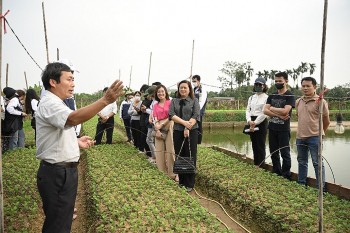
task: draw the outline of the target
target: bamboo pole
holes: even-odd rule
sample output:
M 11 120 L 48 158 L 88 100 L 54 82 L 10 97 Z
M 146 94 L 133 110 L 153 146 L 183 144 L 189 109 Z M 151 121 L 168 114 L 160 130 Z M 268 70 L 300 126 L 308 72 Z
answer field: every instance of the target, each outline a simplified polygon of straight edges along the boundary
M 27 81 L 26 72 L 24 72 L 24 74 L 26 85 L 26 90 L 28 90 L 28 82 Z
M 148 84 L 147 82 L 148 86 L 150 82 L 150 75 L 151 69 L 152 55 L 152 51 L 150 54 L 149 70 L 148 77 Z
M 4 220 L 3 201 L 3 177 L 2 155 L 2 151 L 0 148 L 0 232 L 3 233 L 4 233 Z M 0 28 L 0 92 L 2 92 L 2 49 L 2 43 L 3 29 L 1 25 Z M 0 15 L 2 12 L 2 0 L 0 0 Z M 0 135 L 1 141 L 2 139 L 2 134 L 0 129 Z M 1 129 L 1 120 L 0 122 L 0 127 Z M 1 19 L 4 20 L 6 19 Z
M 323 103 L 322 98 L 320 102 L 319 113 L 319 142 L 318 147 L 319 145 L 318 152 L 318 183 L 319 181 L 318 187 L 319 191 L 318 189 L 319 196 L 318 194 L 319 214 L 319 221 L 318 225 L 319 229 L 318 233 L 323 233 L 323 179 L 326 177 L 322 177 L 322 172 L 323 174 L 322 167 L 322 161 L 323 163 L 322 153 L 323 149 L 322 145 L 323 137 L 322 139 L 323 125 Z M 327 23 L 328 0 L 324 0 L 324 4 L 323 25 L 322 39 L 321 52 L 321 66 L 320 75 L 321 79 L 320 84 L 321 91 L 324 91 L 324 74 L 325 52 L 326 37 Z
M 7 62 L 6 69 L 6 87 L 8 87 L 8 75 L 9 69 L 9 65 Z
M 194 51 L 194 42 L 195 42 L 193 39 L 192 50 L 191 64 L 190 73 L 190 79 L 189 77 L 190 80 L 189 81 L 191 82 L 192 73 L 193 65 Z
M 46 45 L 46 49 L 47 63 L 49 63 L 49 57 L 48 44 L 47 31 L 46 26 L 45 13 L 44 6 L 44 2 L 42 2 L 43 19 L 44 24 L 45 40 Z
M 133 69 L 132 65 L 130 71 L 129 84 L 129 88 L 131 91 L 131 85 L 132 71 L 132 67 Z
M 59 49 L 57 47 L 57 61 L 59 61 Z

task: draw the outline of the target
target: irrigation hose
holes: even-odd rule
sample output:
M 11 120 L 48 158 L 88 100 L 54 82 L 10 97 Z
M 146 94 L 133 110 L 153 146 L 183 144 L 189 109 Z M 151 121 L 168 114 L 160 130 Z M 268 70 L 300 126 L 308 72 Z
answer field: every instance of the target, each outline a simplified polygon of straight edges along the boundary
M 206 200 L 211 201 L 219 205 L 225 213 L 229 218 L 243 229 L 248 233 L 252 233 L 251 232 L 237 221 L 230 216 L 222 205 L 218 201 L 204 197 L 199 194 L 196 189 L 192 189 L 195 191 L 196 195 L 197 195 L 201 198 Z M 216 218 L 221 222 L 222 222 L 218 217 Z M 227 226 L 228 225 L 224 224 L 226 227 L 227 229 Z

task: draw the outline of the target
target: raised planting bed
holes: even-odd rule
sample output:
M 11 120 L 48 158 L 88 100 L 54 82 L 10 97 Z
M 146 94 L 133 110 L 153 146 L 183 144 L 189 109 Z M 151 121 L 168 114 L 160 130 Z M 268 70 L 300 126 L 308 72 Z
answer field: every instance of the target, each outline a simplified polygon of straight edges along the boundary
M 32 230 L 33 223 L 37 217 L 37 214 L 41 205 L 41 201 L 36 184 L 36 176 L 39 162 L 35 157 L 35 149 L 29 149 L 25 148 L 23 149 L 19 149 L 6 152 L 3 156 L 3 179 L 4 201 L 4 218 L 5 232 L 31 232 Z
M 87 186 L 89 215 L 88 213 L 89 225 L 88 232 L 228 232 L 214 216 L 213 216 L 185 191 L 146 160 L 145 156 L 140 154 L 128 144 L 114 144 L 112 145 L 100 145 L 86 151 L 86 157 L 84 156 L 83 160 L 86 172 L 85 182 Z
M 198 171 L 196 179 L 196 185 L 202 192 L 223 204 L 229 211 L 233 215 L 238 218 L 256 232 L 318 232 L 318 190 L 313 188 L 306 188 L 294 182 L 289 181 L 263 169 L 258 169 L 254 165 L 248 164 L 225 154 L 209 148 L 199 147 L 197 163 Z M 350 202 L 346 200 L 340 199 L 333 195 L 325 193 L 323 203 L 324 213 L 324 232 L 350 232 Z

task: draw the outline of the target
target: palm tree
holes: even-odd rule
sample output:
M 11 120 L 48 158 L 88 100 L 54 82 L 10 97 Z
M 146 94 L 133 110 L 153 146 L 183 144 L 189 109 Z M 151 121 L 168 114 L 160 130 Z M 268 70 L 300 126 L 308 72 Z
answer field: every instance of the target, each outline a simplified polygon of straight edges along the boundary
M 311 76 L 314 72 L 316 67 L 316 64 L 314 63 L 309 63 L 309 73 Z
M 261 77 L 264 76 L 264 72 L 263 74 L 260 70 L 258 73 L 255 74 L 259 76 L 257 77 Z
M 300 71 L 299 67 L 296 69 L 293 68 L 292 74 L 292 78 L 293 78 L 296 89 L 298 89 L 298 77 L 300 73 Z
M 266 81 L 270 76 L 270 74 L 268 70 L 264 70 L 264 74 L 263 75 Z
M 249 86 L 249 82 L 251 77 L 252 77 L 254 69 L 251 67 L 250 62 L 248 62 L 246 63 L 244 69 L 245 67 L 245 71 L 247 82 L 247 86 Z

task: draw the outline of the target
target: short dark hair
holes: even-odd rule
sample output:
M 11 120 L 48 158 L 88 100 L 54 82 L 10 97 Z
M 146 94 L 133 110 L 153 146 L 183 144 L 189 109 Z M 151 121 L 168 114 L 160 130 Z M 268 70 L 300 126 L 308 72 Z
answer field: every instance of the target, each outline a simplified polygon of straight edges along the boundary
M 302 77 L 301 83 L 301 85 L 303 81 L 311 81 L 314 86 L 318 85 L 317 84 L 316 80 L 312 77 L 304 77 L 303 79 Z
M 136 94 L 140 94 L 138 95 L 142 96 L 142 93 L 139 91 L 136 91 L 132 94 L 135 96 Z
M 60 83 L 60 78 L 62 74 L 61 72 L 64 71 L 68 72 L 72 72 L 72 71 L 69 66 L 68 66 L 65 64 L 57 62 L 52 62 L 54 63 L 49 63 L 45 68 L 42 73 L 42 77 L 41 77 L 45 90 L 47 90 L 51 89 L 50 83 L 50 79 L 52 79 L 56 81 L 58 83 Z
M 156 81 L 158 82 L 154 82 L 153 81 L 152 86 L 156 86 L 161 85 L 161 82 L 160 82 Z
M 192 78 L 193 81 L 195 79 L 199 81 L 201 80 L 201 77 L 198 75 L 193 75 Z
M 288 76 L 286 72 L 279 72 L 275 74 L 275 77 L 282 77 L 286 80 L 288 80 Z
M 103 92 L 106 92 L 108 89 L 108 87 L 105 87 L 103 90 Z
M 188 85 L 189 89 L 189 97 L 193 99 L 194 99 L 194 95 L 193 90 L 191 83 L 187 80 L 181 80 L 183 81 L 179 82 L 176 96 L 177 98 L 181 98 L 180 91 L 179 89 L 181 84 L 184 83 L 186 83 Z
M 158 90 L 161 88 L 163 88 L 165 91 L 165 95 L 166 93 L 165 98 L 167 100 L 169 100 L 169 95 L 167 89 L 164 85 L 161 84 L 157 86 L 154 92 L 154 96 L 155 100 L 159 102 L 160 100 L 157 95 Z
M 140 89 L 140 92 L 144 93 L 149 87 L 149 85 L 145 84 L 143 84 Z

